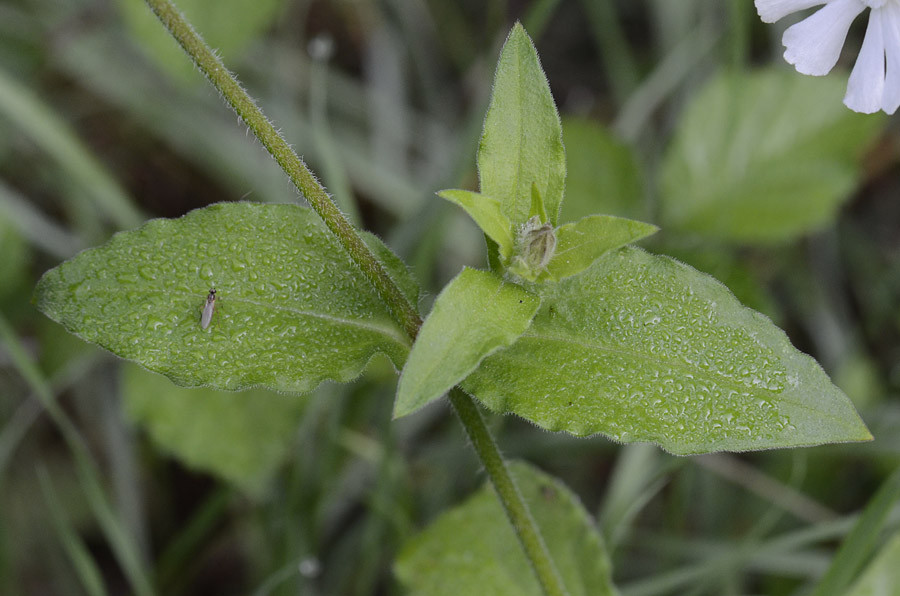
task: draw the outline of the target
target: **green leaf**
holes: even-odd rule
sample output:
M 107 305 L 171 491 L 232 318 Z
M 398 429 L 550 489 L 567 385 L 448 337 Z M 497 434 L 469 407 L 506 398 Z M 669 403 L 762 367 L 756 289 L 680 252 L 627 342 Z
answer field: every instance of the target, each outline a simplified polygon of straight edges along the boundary
M 564 225 L 556 230 L 557 244 L 554 256 L 547 266 L 547 271 L 550 277 L 558 280 L 578 274 L 586 269 L 603 254 L 656 233 L 659 229 L 654 225 L 633 220 L 611 216 L 596 215 L 583 218 L 577 222 Z
M 566 195 L 559 221 L 572 222 L 593 214 L 600 213 L 640 219 L 645 218 L 643 175 L 637 158 L 632 148 L 616 138 L 602 125 L 592 120 L 568 116 L 562 118 L 563 138 L 565 142 L 567 159 Z
M 504 283 L 494 274 L 466 268 L 447 285 L 437 298 L 432 311 L 424 322 L 401 375 L 393 416 L 400 418 L 413 412 L 442 395 L 471 373 L 484 358 L 502 348 L 510 346 L 528 327 L 540 304 L 540 299 L 515 284 Z
M 77 335 L 186 386 L 206 385 L 231 390 L 257 386 L 288 392 L 307 392 L 326 379 L 344 382 L 356 378 L 376 351 L 385 352 L 399 369 L 409 350 L 408 338 L 355 265 L 314 213 L 297 205 L 216 204 L 174 220 L 154 219 L 137 230 L 117 234 L 105 245 L 84 252 L 43 275 L 34 295 L 39 309 Z M 415 285 L 402 263 L 374 236 L 366 235 L 367 242 L 377 252 L 414 305 L 417 301 Z M 210 287 L 218 290 L 215 311 L 209 329 L 201 330 L 200 317 Z
M 827 570 L 811 596 L 844 596 L 851 583 L 877 546 L 881 532 L 891 523 L 889 519 L 892 511 L 900 498 L 900 468 L 897 468 L 882 484 L 876 493 L 869 501 L 863 513 L 857 520 L 853 528 L 845 538 Z
M 127 416 L 146 430 L 159 449 L 172 455 L 188 467 L 218 476 L 255 495 L 260 495 L 287 454 L 303 414 L 306 398 L 278 394 L 258 389 L 237 393 L 223 392 L 207 388 L 193 389 L 175 387 L 163 377 L 151 374 L 135 366 L 129 366 L 124 369 L 123 395 Z
M 501 201 L 503 212 L 514 224 L 522 224 L 528 219 L 532 201 L 532 184 L 536 185 L 551 223 L 556 224 L 564 193 L 566 168 L 560 121 L 547 80 L 541 68 L 534 45 L 522 26 L 517 23 L 513 28 L 502 50 L 495 75 L 493 91 L 478 151 L 478 166 L 481 192 Z
M 846 592 L 846 596 L 895 596 L 897 592 L 897 586 L 900 586 L 900 532 L 895 532 L 893 536 L 867 568 L 856 583 Z
M 178 0 L 177 5 L 197 31 L 201 32 L 208 43 L 228 61 L 232 61 L 239 53 L 266 30 L 278 16 L 284 4 L 284 0 Z M 161 69 L 182 80 L 198 82 L 202 80 L 191 61 L 144 3 L 130 0 L 118 0 L 117 5 L 134 37 L 140 41 Z
M 814 360 L 793 348 L 784 333 L 765 317 L 742 306 L 724 286 L 713 279 L 671 259 L 650 255 L 634 247 L 607 253 L 585 272 L 556 284 L 541 284 L 533 289 L 542 297 L 542 306 L 528 331 L 511 347 L 484 360 L 480 368 L 462 385 L 494 411 L 517 414 L 544 428 L 581 436 L 602 433 L 620 442 L 654 442 L 675 454 L 764 449 L 872 439 L 847 397 L 835 387 Z
M 420 534 L 406 544 L 395 565 L 395 572 L 411 596 L 455 596 L 461 594 L 476 594 L 486 596 L 539 596 L 543 593 L 495 494 L 489 484 L 461 505 L 445 513 Z M 577 498 L 564 484 L 526 464 L 518 462 L 511 465 L 511 470 L 540 530 L 570 596 L 600 596 L 617 594 L 611 580 L 611 569 L 605 546 L 589 515 Z
M 661 180 L 662 212 L 667 226 L 739 242 L 767 243 L 788 240 L 828 224 L 862 177 L 860 157 L 885 123 L 881 118 L 853 113 L 841 104 L 846 82 L 839 78 L 800 77 L 785 68 L 748 75 L 721 75 L 698 94 L 681 118 L 674 140 L 665 155 Z
M 462 190 L 451 189 L 438 192 L 437 195 L 463 208 L 489 238 L 496 242 L 503 257 L 508 258 L 512 254 L 514 243 L 511 221 L 503 214 L 500 200 L 478 193 Z

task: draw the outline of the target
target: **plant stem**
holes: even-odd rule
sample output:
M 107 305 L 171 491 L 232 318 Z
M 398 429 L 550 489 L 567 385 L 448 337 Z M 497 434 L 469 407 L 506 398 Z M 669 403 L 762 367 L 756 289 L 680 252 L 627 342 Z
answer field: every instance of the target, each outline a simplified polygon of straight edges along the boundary
M 145 0 L 149 6 L 177 41 L 274 158 L 310 205 L 336 237 L 360 269 L 410 337 L 414 339 L 422 322 L 414 306 L 405 297 L 382 264 L 368 247 L 316 178 L 215 54 L 169 0 Z
M 460 389 L 455 387 L 449 392 L 448 397 L 463 425 L 488 475 L 527 556 L 531 563 L 545 594 L 549 596 L 564 596 L 567 592 L 532 516 L 497 446 L 472 398 Z
M 414 340 L 422 323 L 421 319 L 377 258 L 369 249 L 314 176 L 223 64 L 169 0 L 145 0 L 149 6 L 196 64 L 263 144 L 364 273 L 410 338 Z M 547 596 L 566 596 L 566 591 L 534 521 L 479 411 L 470 397 L 459 389 L 450 391 L 450 401 L 455 410 L 484 466 L 544 591 Z

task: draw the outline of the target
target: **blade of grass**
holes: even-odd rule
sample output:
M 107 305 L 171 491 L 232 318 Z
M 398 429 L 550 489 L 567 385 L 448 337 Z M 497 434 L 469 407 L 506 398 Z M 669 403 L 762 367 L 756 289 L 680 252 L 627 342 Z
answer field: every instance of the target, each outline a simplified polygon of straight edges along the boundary
M 625 140 L 631 142 L 637 141 L 650 121 L 655 111 L 687 79 L 687 75 L 699 64 L 705 56 L 715 48 L 720 36 L 720 32 L 711 32 L 708 27 L 701 23 L 674 48 L 643 81 L 639 87 L 631 94 L 623 105 L 613 126 L 614 131 Z
M 71 129 L 50 107 L 0 69 L 0 112 L 12 121 L 49 155 L 54 158 L 62 169 L 83 189 L 86 196 L 119 228 L 135 228 L 145 219 L 142 213 L 135 207 L 127 194 Z
M 626 39 L 619 16 L 616 12 L 615 3 L 606 1 L 583 0 L 582 5 L 587 14 L 595 40 L 598 46 L 600 56 L 609 75 L 610 81 L 617 103 L 621 106 L 638 85 L 639 72 L 636 59 Z
M 86 546 L 71 526 L 56 491 L 49 474 L 44 467 L 39 467 L 38 474 L 43 494 L 60 541 L 66 552 L 84 591 L 90 596 L 106 596 L 107 592 L 102 579 L 102 575 Z
M 836 513 L 792 487 L 776 480 L 734 456 L 723 454 L 708 454 L 694 459 L 694 462 L 719 476 L 745 488 L 802 520 L 811 523 L 832 520 L 838 517 Z
M 331 38 L 321 38 L 310 41 L 309 50 L 311 59 L 310 72 L 309 109 L 309 117 L 314 145 L 317 147 L 322 166 L 323 177 L 335 201 L 354 225 L 359 225 L 361 220 L 350 181 L 336 145 L 333 133 L 329 125 L 327 88 L 328 61 L 333 50 Z
M 17 192 L 0 181 L 0 213 L 18 229 L 22 236 L 35 246 L 58 258 L 65 259 L 70 257 L 82 249 L 84 245 L 81 240 L 63 228 L 54 223 Z
M 64 410 L 57 404 L 49 384 L 33 362 L 4 316 L 0 313 L 0 341 L 6 348 L 15 367 L 38 398 L 62 435 L 75 461 L 78 478 L 93 513 L 132 589 L 139 596 L 152 596 L 155 592 L 149 579 L 149 574 L 134 540 L 128 533 L 110 504 L 102 485 L 100 472 L 83 438 Z
M 882 532 L 886 527 L 889 514 L 900 498 L 900 466 L 887 479 L 869 502 L 861 516 L 841 545 L 828 570 L 822 578 L 812 596 L 839 596 L 845 593 L 880 542 Z
M 180 571 L 198 558 L 199 549 L 210 536 L 219 522 L 224 518 L 236 492 L 229 486 L 222 486 L 211 494 L 191 517 L 177 535 L 165 547 L 158 559 L 156 567 L 157 585 L 167 592 L 172 591 L 173 585 Z

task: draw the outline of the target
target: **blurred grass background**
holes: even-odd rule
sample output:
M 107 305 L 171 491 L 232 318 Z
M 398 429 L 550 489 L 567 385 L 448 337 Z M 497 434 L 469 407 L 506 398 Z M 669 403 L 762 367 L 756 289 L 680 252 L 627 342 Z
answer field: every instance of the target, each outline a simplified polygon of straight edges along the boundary
M 664 226 L 651 250 L 675 255 L 724 281 L 742 300 L 776 320 L 799 348 L 815 356 L 853 400 L 877 439 L 871 444 L 677 459 L 646 445 L 620 447 L 601 437 L 584 440 L 539 431 L 511 417 L 490 419 L 506 455 L 526 459 L 564 480 L 597 516 L 613 556 L 616 580 L 624 594 L 802 594 L 826 568 L 836 546 L 900 456 L 900 209 L 896 127 L 888 122 L 862 158 L 860 178 L 838 214 L 812 232 L 775 243 L 731 243 L 665 227 L 656 190 L 660 164 L 685 105 L 716 71 L 780 61 L 780 28 L 759 24 L 750 0 L 538 1 L 346 0 L 193 1 L 179 4 L 354 220 L 379 235 L 407 261 L 431 298 L 463 265 L 484 266 L 484 243 L 472 222 L 432 194 L 440 188 L 476 186 L 474 157 L 498 50 L 513 20 L 520 19 L 534 39 L 565 124 L 570 194 L 563 220 L 599 211 L 636 217 Z M 0 12 L 0 594 L 400 594 L 390 563 L 405 539 L 474 490 L 483 479 L 458 425 L 442 404 L 399 422 L 390 421 L 395 375 L 387 361 L 374 363 L 359 382 L 345 386 L 327 385 L 306 397 L 185 390 L 74 338 L 32 309 L 29 292 L 43 270 L 150 217 L 174 217 L 219 200 L 296 201 L 294 188 L 154 21 L 140 0 L 5 0 Z M 880 531 L 897 527 L 896 507 Z

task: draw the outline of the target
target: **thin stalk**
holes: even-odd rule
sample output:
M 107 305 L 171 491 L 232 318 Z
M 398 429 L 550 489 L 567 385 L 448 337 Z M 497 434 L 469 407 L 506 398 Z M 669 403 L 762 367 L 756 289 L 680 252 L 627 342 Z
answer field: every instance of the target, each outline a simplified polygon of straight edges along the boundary
M 422 323 L 421 319 L 377 258 L 369 249 L 314 176 L 223 64 L 169 0 L 145 0 L 173 36 L 270 153 L 361 269 L 399 323 L 403 325 L 410 338 L 414 340 Z M 450 401 L 479 456 L 544 591 L 547 596 L 566 596 L 566 591 L 537 527 L 480 413 L 471 398 L 458 388 L 450 392 Z
M 470 397 L 457 387 L 450 391 L 448 396 L 471 441 L 473 446 L 485 469 L 527 556 L 532 563 L 534 570 L 545 593 L 549 596 L 562 596 L 567 593 L 531 513 L 511 475 L 501 454 L 479 411 Z
M 748 3 L 743 0 L 731 0 L 729 7 L 730 39 L 729 46 L 731 67 L 735 73 L 739 72 L 745 67 L 749 51 L 749 35 L 750 25 L 749 8 Z
M 410 337 L 415 338 L 422 321 L 415 308 L 405 297 L 382 264 L 368 247 L 316 178 L 221 61 L 169 0 L 146 0 L 146 2 L 176 40 L 273 157 L 313 209 L 319 215 L 366 277 Z

